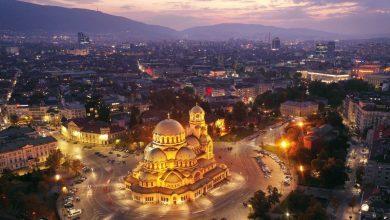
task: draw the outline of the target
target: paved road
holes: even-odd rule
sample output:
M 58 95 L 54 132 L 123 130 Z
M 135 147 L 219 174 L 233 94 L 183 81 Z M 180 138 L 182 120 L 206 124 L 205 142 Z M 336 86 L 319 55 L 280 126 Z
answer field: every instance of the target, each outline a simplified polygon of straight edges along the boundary
M 231 170 L 232 176 L 230 181 L 213 190 L 203 197 L 191 203 L 182 205 L 172 206 L 150 205 L 142 205 L 131 200 L 128 190 L 123 190 L 122 179 L 137 163 L 142 157 L 142 155 L 137 156 L 131 155 L 127 158 L 119 159 L 127 161 L 125 165 L 121 164 L 110 165 L 106 162 L 107 160 L 94 155 L 94 151 L 99 151 L 112 158 L 116 158 L 116 152 L 112 155 L 108 153 L 109 149 L 105 148 L 82 149 L 82 145 L 76 145 L 60 140 L 60 147 L 66 154 L 70 154 L 80 158 L 86 165 L 94 168 L 94 172 L 88 175 L 88 179 L 83 183 L 77 186 L 79 190 L 78 194 L 82 200 L 78 203 L 75 203 L 76 207 L 83 209 L 82 219 L 152 219 L 156 218 L 163 219 L 208 219 L 225 217 L 230 220 L 239 220 L 246 219 L 248 211 L 241 203 L 252 196 L 254 192 L 260 189 L 265 190 L 268 185 L 276 186 L 280 186 L 284 176 L 277 163 L 270 159 L 265 160 L 268 166 L 273 170 L 271 178 L 265 179 L 261 171 L 253 158 L 257 154 L 252 150 L 257 148 L 254 140 L 258 134 L 235 143 L 215 143 L 215 153 L 217 161 L 226 163 Z M 287 193 L 290 189 L 284 187 L 283 192 Z M 225 148 L 233 146 L 233 150 L 229 151 Z

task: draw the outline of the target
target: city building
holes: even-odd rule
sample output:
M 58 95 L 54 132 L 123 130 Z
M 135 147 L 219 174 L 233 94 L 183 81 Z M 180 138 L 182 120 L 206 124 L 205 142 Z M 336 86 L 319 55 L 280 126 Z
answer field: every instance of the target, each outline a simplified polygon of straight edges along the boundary
M 274 50 L 279 50 L 281 47 L 281 42 L 279 38 L 277 37 L 276 37 L 272 40 L 272 44 L 271 49 Z
M 389 186 L 390 182 L 390 139 L 386 138 L 387 139 L 381 139 L 375 142 L 371 148 L 370 157 L 369 157 L 367 166 L 365 168 L 365 174 L 363 178 L 363 184 L 374 184 L 378 186 Z
M 228 167 L 224 164 L 217 164 L 214 158 L 213 142 L 207 131 L 207 125 L 205 122 L 205 112 L 201 107 L 195 106 L 190 111 L 190 121 L 189 126 L 184 129 L 182 125 L 175 120 L 169 118 L 162 121 L 157 124 L 153 132 L 153 141 L 145 148 L 143 160 L 138 165 L 125 179 L 126 187 L 130 190 L 132 199 L 141 203 L 164 204 L 168 205 L 185 203 L 194 200 L 203 195 L 230 176 Z
M 37 166 L 45 162 L 50 153 L 57 149 L 57 140 L 50 136 L 43 137 L 38 135 L 38 134 L 34 129 L 30 127 L 26 127 L 20 128 L 11 127 L 7 129 L 0 132 L 0 170 L 7 168 L 13 170 L 15 170 L 28 167 Z
M 301 75 L 302 73 L 302 78 L 304 78 L 313 81 L 320 81 L 326 83 L 337 83 L 337 82 L 346 80 L 350 79 L 350 74 L 346 72 L 328 71 L 321 72 L 315 71 L 317 72 L 311 71 L 300 71 Z
M 68 53 L 66 54 L 77 56 L 85 56 L 89 55 L 89 49 L 87 48 L 77 48 L 73 49 L 70 49 L 66 51 Z
M 85 143 L 105 145 L 113 143 L 118 139 L 122 138 L 126 134 L 126 130 L 123 128 L 116 125 L 111 125 L 104 122 L 91 120 L 86 118 L 79 118 L 73 119 L 64 122 L 61 128 L 61 134 L 73 141 L 81 142 Z
M 332 126 L 328 124 L 324 124 L 326 125 L 322 125 L 319 127 L 315 127 L 308 130 L 306 135 L 303 138 L 303 142 L 304 146 L 306 149 L 315 150 L 315 152 L 319 152 L 320 150 L 319 149 L 315 149 L 316 147 L 321 146 L 321 144 L 332 139 L 336 137 L 337 136 L 331 132 L 334 130 Z
M 364 132 L 367 128 L 375 127 L 381 124 L 388 124 L 390 121 L 390 96 L 382 95 L 374 93 L 366 93 L 368 94 L 350 95 L 346 96 L 343 102 L 344 113 L 343 114 L 349 123 L 355 126 L 359 132 Z
M 309 101 L 300 102 L 296 101 L 287 101 L 283 103 L 282 102 L 280 107 L 280 111 L 283 116 L 298 117 L 305 117 L 317 113 L 319 105 L 317 103 Z
M 85 106 L 78 102 L 75 102 L 71 103 L 65 103 L 63 107 L 60 111 L 61 111 L 61 116 L 69 120 L 69 119 L 80 118 L 85 118 L 86 116 L 86 111 Z
M 85 45 L 90 43 L 90 38 L 88 36 L 81 32 L 78 32 L 78 43 L 81 45 Z
M 363 79 L 365 75 L 372 74 L 380 73 L 381 71 L 381 66 L 378 64 L 366 64 L 355 68 L 353 68 L 352 73 L 357 77 Z
M 328 45 L 323 43 L 317 43 L 316 45 L 315 52 L 318 57 L 326 57 L 328 53 Z
M 49 106 L 43 105 L 35 105 L 31 106 L 26 104 L 7 104 L 6 107 L 8 118 L 10 118 L 13 116 L 17 116 L 18 118 L 23 120 L 23 119 L 37 122 L 44 121 L 48 110 L 49 110 Z
M 384 84 L 389 83 L 390 81 L 390 74 L 388 73 L 378 73 L 376 74 L 368 74 L 363 76 L 363 80 L 368 82 L 368 83 L 372 85 L 376 88 L 381 88 L 383 89 Z

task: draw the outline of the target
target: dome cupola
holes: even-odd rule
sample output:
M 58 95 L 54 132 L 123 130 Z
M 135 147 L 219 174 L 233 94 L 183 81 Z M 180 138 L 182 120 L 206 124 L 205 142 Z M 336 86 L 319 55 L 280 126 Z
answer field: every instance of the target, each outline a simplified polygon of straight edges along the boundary
M 153 143 L 159 145 L 174 145 L 181 144 L 185 143 L 185 130 L 181 124 L 177 121 L 169 118 L 169 114 L 167 119 L 166 119 L 158 123 L 155 128 L 153 132 Z
M 196 158 L 196 156 L 195 152 L 191 149 L 187 147 L 183 147 L 179 149 L 176 154 L 176 160 L 192 160 Z

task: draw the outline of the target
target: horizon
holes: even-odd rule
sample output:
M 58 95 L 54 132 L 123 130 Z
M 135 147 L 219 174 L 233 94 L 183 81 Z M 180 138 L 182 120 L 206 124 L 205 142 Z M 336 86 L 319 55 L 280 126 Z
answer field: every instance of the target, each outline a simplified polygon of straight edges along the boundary
M 279 27 L 284 28 L 304 28 L 347 35 L 377 35 L 390 33 L 390 23 L 386 21 L 390 20 L 390 1 L 382 0 L 378 0 L 374 2 L 367 0 L 350 1 L 346 0 L 278 0 L 274 1 L 270 0 L 263 1 L 249 0 L 230 0 L 226 1 L 220 0 L 189 0 L 183 1 L 157 0 L 150 2 L 144 2 L 137 0 L 131 2 L 127 1 L 109 0 L 89 0 L 85 1 L 79 0 L 22 0 L 25 2 L 44 5 L 86 9 L 93 10 L 150 24 L 168 27 L 178 31 L 200 26 L 206 26 L 227 23 L 254 24 Z

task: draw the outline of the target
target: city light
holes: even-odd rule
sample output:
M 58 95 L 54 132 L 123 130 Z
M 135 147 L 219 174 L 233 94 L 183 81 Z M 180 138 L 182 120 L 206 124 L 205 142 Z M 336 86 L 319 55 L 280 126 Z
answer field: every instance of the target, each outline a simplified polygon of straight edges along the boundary
M 61 176 L 58 174 L 56 174 L 55 177 L 54 177 L 57 182 L 61 179 Z
M 299 171 L 302 172 L 304 171 L 304 169 L 303 165 L 300 165 L 299 167 Z
M 289 142 L 285 140 L 282 140 L 280 144 L 281 147 L 285 149 L 289 147 Z
M 299 123 L 298 121 L 298 126 L 302 128 L 303 128 L 304 124 L 301 120 Z

